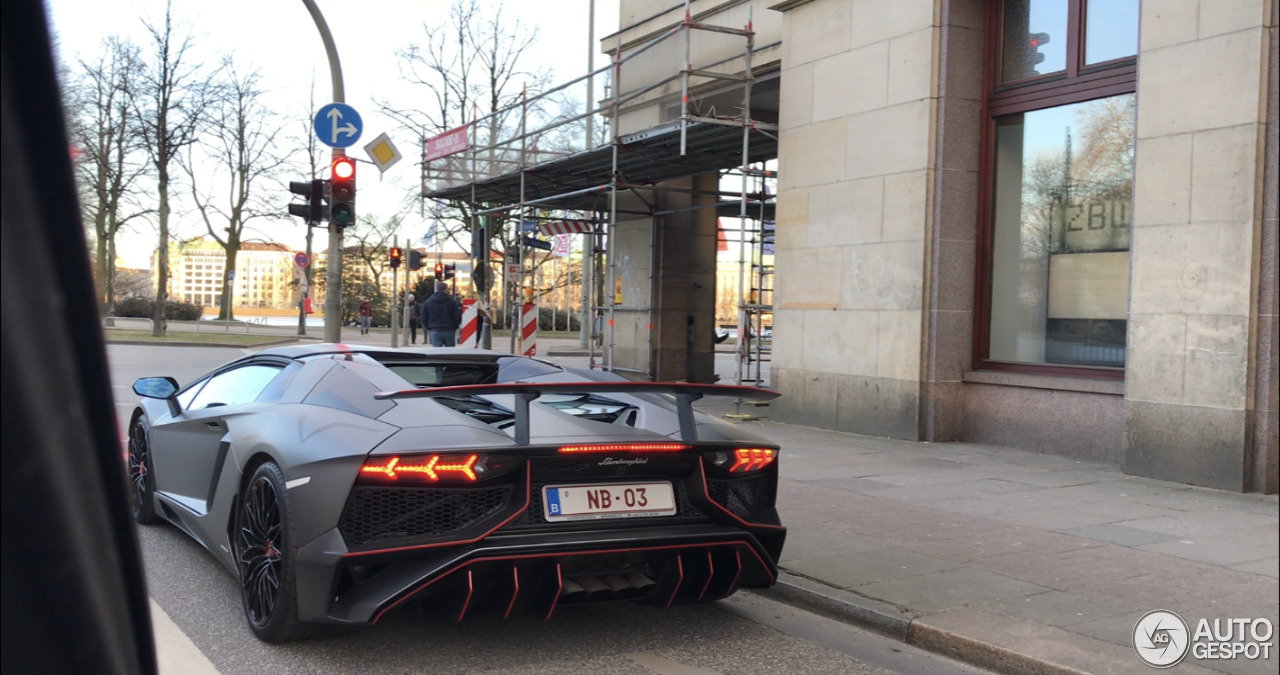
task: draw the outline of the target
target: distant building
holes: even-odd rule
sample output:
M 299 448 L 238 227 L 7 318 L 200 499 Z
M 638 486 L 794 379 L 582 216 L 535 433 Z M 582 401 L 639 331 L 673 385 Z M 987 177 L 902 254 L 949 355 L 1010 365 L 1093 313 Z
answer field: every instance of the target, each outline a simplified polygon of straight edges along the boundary
M 243 243 L 237 253 L 233 289 L 233 309 L 290 309 L 295 307 L 300 298 L 297 280 L 299 276 L 294 261 L 294 251 L 283 243 Z M 216 242 L 205 237 L 177 245 L 170 251 L 168 293 L 170 298 L 209 308 L 219 306 L 227 277 L 225 250 Z M 323 302 L 323 295 L 312 288 L 311 299 L 314 306 Z M 153 256 L 152 270 L 159 269 Z

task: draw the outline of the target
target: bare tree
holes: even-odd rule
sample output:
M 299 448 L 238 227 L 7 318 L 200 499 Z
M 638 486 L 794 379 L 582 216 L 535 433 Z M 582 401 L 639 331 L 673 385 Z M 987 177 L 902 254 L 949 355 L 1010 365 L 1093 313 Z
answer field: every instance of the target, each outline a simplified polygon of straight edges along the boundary
M 424 95 L 429 105 L 410 110 L 383 103 L 383 112 L 401 121 L 405 128 L 426 138 L 483 117 L 472 144 L 485 145 L 518 136 L 523 114 L 528 132 L 547 127 L 551 121 L 567 114 L 555 101 L 540 100 L 529 106 L 518 105 L 550 87 L 551 71 L 531 60 L 530 53 L 538 38 L 537 30 L 505 15 L 503 4 L 482 3 L 477 0 L 454 0 L 446 20 L 424 26 L 423 40 L 399 52 L 401 77 Z M 472 205 L 460 201 L 445 205 L 438 211 L 439 230 L 437 235 L 469 250 L 473 225 Z M 491 175 L 512 170 L 522 145 L 517 142 L 486 150 L 481 158 L 482 172 Z M 488 217 L 485 229 L 492 251 L 514 251 L 523 233 L 510 231 L 501 215 Z M 486 313 L 492 275 L 482 273 L 471 276 Z M 540 138 L 536 133 L 524 142 L 527 151 L 539 146 Z M 470 171 L 459 159 L 451 170 Z
M 306 160 L 306 176 L 313 180 L 320 178 L 321 164 L 319 142 L 313 128 L 313 122 L 310 111 L 315 110 L 315 79 L 313 74 L 310 90 L 308 106 L 295 122 L 296 127 L 300 127 L 300 135 L 293 138 L 290 143 L 291 147 L 303 146 Z M 304 222 L 305 234 L 305 253 L 310 262 L 301 272 L 295 285 L 299 287 L 298 323 L 297 335 L 307 335 L 305 306 L 307 298 L 312 297 L 316 284 L 316 258 L 313 251 L 314 230 L 320 223 Z
M 134 97 L 136 112 L 142 125 L 144 145 L 156 176 L 158 201 L 157 212 L 158 241 L 157 252 L 157 285 L 153 317 L 153 335 L 160 338 L 165 332 L 165 310 L 169 272 L 170 167 L 185 147 L 197 141 L 210 96 L 209 73 L 200 64 L 192 63 L 192 39 L 189 33 L 182 36 L 176 35 L 172 22 L 172 6 L 167 3 L 162 25 L 143 21 L 151 37 L 150 52 L 141 79 L 139 95 Z
M 343 284 L 344 292 L 341 304 L 344 322 L 354 316 L 360 299 L 368 299 L 374 307 L 374 322 L 380 324 L 389 323 L 388 297 L 383 287 L 383 277 L 391 270 L 389 266 L 389 249 L 396 244 L 395 238 L 403 223 L 404 212 L 382 220 L 369 216 L 360 218 L 356 224 L 345 229 L 344 238 L 347 242 L 343 254 Z
M 201 143 L 188 145 L 180 162 L 188 177 L 193 201 L 209 234 L 225 251 L 225 270 L 236 270 L 236 260 L 250 220 L 275 216 L 276 207 L 263 201 L 260 189 L 264 181 L 271 179 L 285 160 L 276 150 L 274 139 L 283 126 L 262 103 L 257 71 L 240 74 L 229 59 L 220 70 L 227 76 L 212 90 L 213 96 L 208 109 L 209 124 L 200 133 Z M 233 317 L 234 277 L 229 273 L 224 282 L 219 319 L 230 321 Z M 204 176 L 210 179 L 210 186 L 202 189 L 201 180 Z
M 141 144 L 140 123 L 133 109 L 133 98 L 140 74 L 141 65 L 137 47 L 115 35 L 105 40 L 95 62 L 80 60 L 78 64 L 78 81 L 69 92 L 73 114 L 69 127 L 77 157 L 76 170 L 86 222 L 91 223 L 94 241 L 95 279 L 99 294 L 100 312 L 105 316 L 113 311 L 116 295 L 115 280 L 116 236 L 128 222 L 152 212 L 137 204 L 135 186 L 146 169 L 145 159 L 140 156 Z

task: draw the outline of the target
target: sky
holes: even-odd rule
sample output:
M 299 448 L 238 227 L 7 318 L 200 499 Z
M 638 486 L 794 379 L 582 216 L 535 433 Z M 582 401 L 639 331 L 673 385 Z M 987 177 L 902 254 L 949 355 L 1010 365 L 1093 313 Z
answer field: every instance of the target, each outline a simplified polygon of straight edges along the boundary
M 386 131 L 405 158 L 380 179 L 374 166 L 360 164 L 359 214 L 387 218 L 397 211 L 406 190 L 419 183 L 415 160 L 420 148 L 415 134 L 396 130 L 394 121 L 377 113 L 375 100 L 389 101 L 406 108 L 414 105 L 413 89 L 400 79 L 396 53 L 423 35 L 422 24 L 446 19 L 450 0 L 316 0 L 333 34 L 342 66 L 347 103 L 360 112 L 364 127 L 361 138 L 347 153 L 365 160 L 364 144 Z M 213 62 L 217 53 L 231 54 L 239 64 L 258 69 L 269 94 L 265 103 L 275 111 L 310 118 L 313 111 L 307 111 L 313 75 L 316 85 L 316 107 L 329 103 L 331 90 L 328 64 L 319 34 L 302 0 L 221 0 L 217 3 L 173 0 L 174 24 L 189 27 L 197 52 Z M 164 0 L 46 0 L 57 48 L 64 62 L 70 65 L 80 58 L 90 61 L 98 54 L 102 40 L 112 35 L 123 36 L 142 46 L 148 39 L 142 20 L 160 21 L 164 16 Z M 587 73 L 589 0 L 505 0 L 505 13 L 538 30 L 538 40 L 531 57 L 552 70 L 554 83 L 566 82 Z M 154 226 L 144 225 L 120 237 L 118 245 L 127 267 L 145 268 L 156 243 Z M 256 238 L 302 248 L 306 232 L 297 218 L 255 222 Z M 618 0 L 595 0 L 595 40 L 618 30 Z M 198 215 L 188 210 L 179 214 L 175 229 L 179 236 L 190 237 L 205 232 Z M 427 224 L 416 212 L 407 217 L 403 236 L 416 240 L 426 232 Z M 283 213 L 292 196 L 280 187 L 278 202 Z M 597 50 L 594 65 L 597 69 L 609 63 Z M 324 236 L 317 236 L 317 248 L 323 248 Z

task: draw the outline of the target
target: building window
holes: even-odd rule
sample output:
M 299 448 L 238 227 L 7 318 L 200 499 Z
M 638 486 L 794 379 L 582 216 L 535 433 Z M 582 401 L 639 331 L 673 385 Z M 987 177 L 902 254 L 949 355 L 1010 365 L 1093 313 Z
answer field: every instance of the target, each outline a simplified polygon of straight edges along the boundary
M 980 368 L 1118 378 L 1123 377 L 1128 301 L 1129 257 L 1135 130 L 1135 90 L 1138 0 L 1011 0 L 989 3 L 989 81 L 984 152 L 984 195 L 979 255 L 982 274 L 976 313 L 975 362 Z

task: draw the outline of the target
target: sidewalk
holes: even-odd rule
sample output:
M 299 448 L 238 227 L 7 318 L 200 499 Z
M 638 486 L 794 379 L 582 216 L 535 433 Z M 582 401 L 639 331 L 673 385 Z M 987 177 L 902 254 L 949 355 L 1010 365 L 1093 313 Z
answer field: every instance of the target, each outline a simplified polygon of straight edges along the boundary
M 1276 497 L 1229 493 L 1128 476 L 1108 466 L 990 446 L 957 443 L 927 444 L 865 437 L 765 421 L 743 423 L 781 445 L 779 509 L 789 532 L 781 563 L 785 573 L 773 594 L 811 609 L 868 626 L 919 646 L 1003 672 L 1147 673 L 1132 647 L 1133 628 L 1145 612 L 1161 608 L 1179 613 L 1194 633 L 1198 619 L 1267 618 L 1278 626 L 1278 510 Z M 1197 661 L 1189 654 L 1175 672 L 1192 672 L 1277 673 L 1275 646 L 1269 661 Z
M 767 406 L 745 411 L 763 419 L 739 423 L 781 445 L 778 507 L 789 532 L 781 560 L 782 578 L 767 595 L 902 639 L 906 642 L 1004 673 L 1153 673 L 1138 657 L 1132 644 L 1135 625 L 1144 614 L 1160 608 L 1178 613 L 1194 634 L 1199 619 L 1265 618 L 1280 630 L 1280 507 L 1275 496 L 1229 493 L 1125 475 L 1112 466 L 1004 448 L 964 443 L 933 444 L 881 439 L 769 421 Z M 1270 660 L 1197 660 L 1190 652 L 1172 673 L 1276 673 L 1280 662 L 1273 630 Z M 572 340 L 539 340 L 539 352 L 554 360 L 585 355 Z M 737 410 L 730 403 L 699 405 L 718 417 Z

